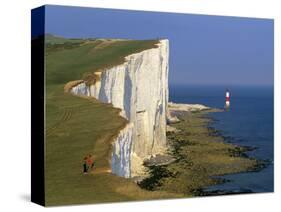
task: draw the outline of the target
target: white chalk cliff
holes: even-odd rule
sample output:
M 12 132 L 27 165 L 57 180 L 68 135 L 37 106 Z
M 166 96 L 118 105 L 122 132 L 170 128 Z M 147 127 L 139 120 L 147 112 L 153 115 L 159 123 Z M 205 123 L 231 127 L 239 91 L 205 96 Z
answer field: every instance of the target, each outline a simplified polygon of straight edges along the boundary
M 169 46 L 168 40 L 160 40 L 157 48 L 148 49 L 138 53 L 132 54 L 126 57 L 123 64 L 94 73 L 100 78 L 93 85 L 87 85 L 84 81 L 71 88 L 70 92 L 76 95 L 82 95 L 94 97 L 105 103 L 112 103 L 114 107 L 122 109 L 120 115 L 127 119 L 129 123 L 119 134 L 113 144 L 112 160 L 111 162 L 112 172 L 120 176 L 129 177 L 142 175 L 144 170 L 142 164 L 144 159 L 149 157 L 154 154 L 162 153 L 166 148 L 166 118 L 168 102 L 168 68 Z

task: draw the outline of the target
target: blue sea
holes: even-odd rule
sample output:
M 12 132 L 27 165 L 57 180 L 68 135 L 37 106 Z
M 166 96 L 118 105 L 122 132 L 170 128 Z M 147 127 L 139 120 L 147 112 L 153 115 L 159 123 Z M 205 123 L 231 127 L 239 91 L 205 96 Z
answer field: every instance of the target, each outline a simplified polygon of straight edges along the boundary
M 228 111 L 210 114 L 215 120 L 211 125 L 218 130 L 227 138 L 226 142 L 234 143 L 238 145 L 256 147 L 256 149 L 247 153 L 250 157 L 254 157 L 258 159 L 269 161 L 269 165 L 257 172 L 249 172 L 222 176 L 228 181 L 226 183 L 205 188 L 205 191 L 224 191 L 228 193 L 259 192 L 272 192 L 274 189 L 274 170 L 273 166 L 274 152 L 274 102 L 273 87 L 267 86 L 229 86 L 230 94 L 230 107 Z M 225 93 L 226 87 L 222 86 L 198 86 L 170 85 L 169 96 L 169 101 L 177 103 L 193 103 L 204 104 L 211 107 L 224 109 L 225 99 Z

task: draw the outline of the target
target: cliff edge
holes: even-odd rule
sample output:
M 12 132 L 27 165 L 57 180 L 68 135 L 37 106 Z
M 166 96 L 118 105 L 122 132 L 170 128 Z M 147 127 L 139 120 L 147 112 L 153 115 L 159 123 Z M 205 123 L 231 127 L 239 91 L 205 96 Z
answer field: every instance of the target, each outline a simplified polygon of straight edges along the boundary
M 106 68 L 98 72 L 95 72 L 95 80 L 90 83 L 85 80 L 77 81 L 68 90 L 75 95 L 94 97 L 102 102 L 110 103 L 115 107 L 121 109 L 120 115 L 129 121 L 128 125 L 122 130 L 119 133 L 113 144 L 112 158 L 111 162 L 112 172 L 120 176 L 129 177 L 139 176 L 144 174 L 143 161 L 152 155 L 164 153 L 166 146 L 166 120 L 168 100 L 169 43 L 168 40 L 160 40 L 156 48 L 148 49 L 125 57 L 125 62 L 119 65 L 110 68 Z

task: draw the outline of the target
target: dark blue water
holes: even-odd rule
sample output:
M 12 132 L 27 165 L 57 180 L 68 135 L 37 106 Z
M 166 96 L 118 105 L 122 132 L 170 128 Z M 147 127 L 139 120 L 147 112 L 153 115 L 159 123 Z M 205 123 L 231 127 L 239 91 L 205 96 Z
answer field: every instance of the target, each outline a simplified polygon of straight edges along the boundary
M 260 171 L 228 175 L 223 176 L 230 182 L 206 188 L 205 191 L 225 191 L 229 193 L 249 190 L 253 192 L 272 192 L 274 188 L 273 179 L 273 166 L 274 130 L 273 109 L 274 105 L 273 98 L 273 87 L 259 87 L 233 86 L 229 88 L 231 93 L 230 110 L 218 113 L 212 113 L 211 116 L 217 120 L 213 122 L 212 126 L 221 131 L 223 135 L 230 138 L 226 141 L 239 145 L 257 147 L 256 150 L 248 152 L 249 156 L 254 157 L 258 159 L 271 161 L 269 165 Z M 170 91 L 169 101 L 180 103 L 195 103 L 204 104 L 211 107 L 224 108 L 226 87 L 218 86 L 170 86 Z

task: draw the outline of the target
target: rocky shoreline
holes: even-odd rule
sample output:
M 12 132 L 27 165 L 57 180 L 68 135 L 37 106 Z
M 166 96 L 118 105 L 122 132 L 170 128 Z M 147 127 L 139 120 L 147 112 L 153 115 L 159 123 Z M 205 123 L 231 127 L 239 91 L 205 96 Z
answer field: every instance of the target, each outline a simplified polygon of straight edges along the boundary
M 249 147 L 239 146 L 228 143 L 219 131 L 210 126 L 213 120 L 208 114 L 212 112 L 220 112 L 223 110 L 214 109 L 204 106 L 196 105 L 195 108 L 190 105 L 186 106 L 183 105 L 177 106 L 173 103 L 169 103 L 171 121 L 169 123 L 170 130 L 167 131 L 167 137 L 169 146 L 167 159 L 170 156 L 170 161 L 166 163 L 153 163 L 153 160 L 145 164 L 149 171 L 149 177 L 138 181 L 138 185 L 144 189 L 154 191 L 166 191 L 183 194 L 186 196 L 204 196 L 226 194 L 222 191 L 217 191 L 207 192 L 202 189 L 212 185 L 220 184 L 225 182 L 223 175 L 254 171 L 259 171 L 267 165 L 265 161 L 261 161 L 248 157 L 247 152 L 254 150 L 256 147 Z M 250 194 L 250 191 L 245 192 Z

